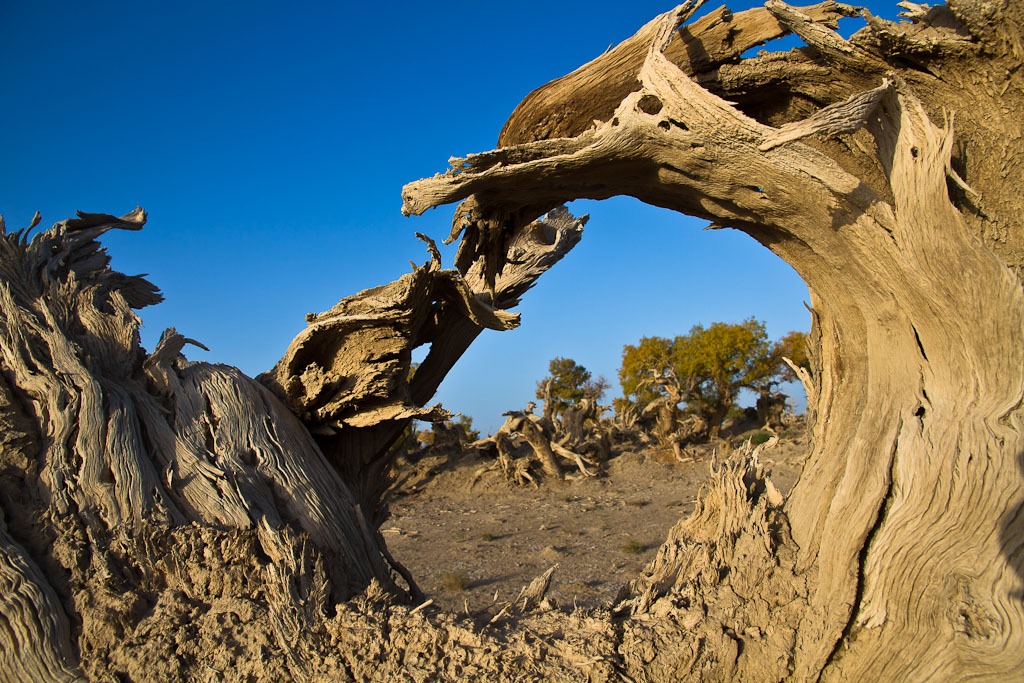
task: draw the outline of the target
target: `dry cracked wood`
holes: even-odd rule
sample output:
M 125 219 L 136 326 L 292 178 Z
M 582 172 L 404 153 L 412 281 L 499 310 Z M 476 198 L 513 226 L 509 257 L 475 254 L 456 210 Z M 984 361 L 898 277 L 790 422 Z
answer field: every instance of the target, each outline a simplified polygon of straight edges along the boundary
M 375 578 L 391 586 L 391 574 L 376 540 L 343 481 L 322 456 L 306 429 L 270 392 L 233 368 L 186 362 L 180 354 L 185 339 L 171 329 L 149 358 L 140 349 L 135 309 L 161 300 L 154 287 L 140 277 L 127 277 L 111 270 L 97 238 L 111 229 L 141 229 L 146 215 L 139 210 L 121 218 L 99 214 L 81 214 L 29 239 L 27 230 L 0 235 L 0 361 L 7 384 L 4 410 L 22 415 L 23 438 L 8 441 L 0 451 L 5 492 L 4 515 L 20 523 L 3 529 L 3 581 L 13 589 L 3 592 L 0 609 L 8 626 L 0 630 L 5 658 L 20 653 L 22 660 L 3 662 L 2 671 L 47 672 L 45 678 L 75 670 L 70 637 L 89 640 L 88 621 L 71 630 L 65 616 L 68 600 L 84 600 L 92 571 L 107 564 L 116 576 L 125 571 L 123 558 L 104 538 L 113 534 L 128 549 L 151 529 L 198 523 L 220 529 L 257 529 L 270 565 L 278 566 L 284 549 L 311 541 L 328 572 L 336 599 L 359 591 Z M 28 523 L 37 527 L 50 546 L 41 547 Z M 55 608 L 56 595 L 66 604 Z
M 187 340 L 172 331 L 148 359 L 138 346 L 136 309 L 159 299 L 152 284 L 111 271 L 95 238 L 112 228 L 139 229 L 145 216 L 84 215 L 28 240 L 27 230 L 0 237 L 1 490 L 0 571 L 0 678 L 318 679 L 659 680 L 1008 680 L 1024 668 L 1022 436 L 1024 297 L 1017 273 L 1024 262 L 1021 210 L 1022 7 L 1007 1 L 955 0 L 945 7 L 909 6 L 910 23 L 876 20 L 846 42 L 829 30 L 843 7 L 792 8 L 780 3 L 675 30 L 688 5 L 649 25 L 627 46 L 532 94 L 501 134 L 506 147 L 458 161 L 456 171 L 406 188 L 408 212 L 465 197 L 452 231 L 463 236 L 456 264 L 462 280 L 429 264 L 378 297 L 362 294 L 315 321 L 266 382 L 292 405 L 230 368 L 187 362 L 179 353 Z M 566 199 L 624 194 L 745 231 L 793 265 L 811 287 L 816 354 L 813 374 L 814 449 L 799 482 L 783 508 L 753 457 L 719 469 L 694 518 L 679 526 L 652 565 L 622 596 L 620 616 L 535 612 L 487 633 L 449 616 L 397 606 L 394 570 L 365 510 L 407 413 L 421 409 L 464 348 L 579 238 L 580 223 L 561 213 L 534 221 Z M 363 356 L 364 401 L 324 376 L 349 364 L 345 343 L 366 347 L 351 317 L 373 319 L 399 358 Z M 799 33 L 809 45 L 799 51 L 744 60 L 725 45 L 731 32 L 747 46 L 787 31 Z M 432 351 L 411 381 L 403 361 L 407 346 L 428 341 Z M 704 46 L 700 61 L 677 43 Z M 365 588 L 356 602 L 337 602 Z
M 516 227 L 507 219 L 568 199 L 624 194 L 745 231 L 793 265 L 810 287 L 820 351 L 813 398 L 817 420 L 814 451 L 786 509 L 797 553 L 793 571 L 809 585 L 803 623 L 790 640 L 744 647 L 736 665 L 752 677 L 770 661 L 784 661 L 794 679 L 913 680 L 974 675 L 997 679 L 1021 668 L 1024 615 L 1011 597 L 1022 589 L 1024 533 L 1018 518 L 1024 492 L 1018 460 L 1024 446 L 1020 423 L 1024 381 L 1020 372 L 1024 306 L 1018 277 L 1024 239 L 1019 196 L 1022 105 L 1020 7 L 1009 3 L 952 2 L 948 7 L 915 10 L 913 23 L 896 24 L 871 18 L 867 27 L 847 42 L 803 11 L 772 1 L 767 11 L 809 44 L 796 54 L 749 59 L 727 76 L 724 63 L 714 83 L 668 55 L 671 45 L 690 38 L 675 26 L 693 8 L 685 5 L 640 32 L 651 46 L 638 69 L 639 81 L 611 112 L 598 97 L 580 99 L 580 78 L 622 93 L 621 77 L 633 73 L 633 61 L 596 61 L 532 94 L 509 121 L 502 138 L 519 144 L 458 160 L 450 173 L 410 184 L 404 191 L 408 213 L 472 196 L 481 225 L 472 254 L 490 257 Z M 564 105 L 593 126 L 548 138 L 544 123 Z M 787 93 L 806 91 L 809 62 L 831 75 L 810 99 L 823 106 L 816 114 Z M 763 105 L 749 94 L 770 81 L 787 84 L 779 101 Z M 770 576 L 737 577 L 765 594 L 779 588 Z M 794 618 L 766 608 L 759 633 L 775 618 Z
M 447 373 L 483 329 L 509 329 L 518 325 L 518 315 L 507 312 L 538 279 L 580 241 L 586 217 L 578 219 L 561 207 L 527 226 L 505 248 L 510 264 L 490 288 L 478 263 L 461 272 L 441 268 L 440 256 L 428 239 L 432 260 L 392 283 L 347 297 L 326 313 L 308 316 L 309 327 L 297 336 L 274 369 L 259 379 L 279 395 L 316 435 L 321 448 L 351 488 L 376 527 L 385 515 L 383 496 L 388 486 L 393 453 L 389 450 L 412 419 L 443 419 L 449 415 L 439 407 L 424 408 Z M 415 373 L 411 373 L 412 350 L 424 345 L 431 347 Z M 456 227 L 464 218 L 456 215 Z
M 484 328 L 506 329 L 517 324 L 517 316 L 505 311 L 580 239 L 583 224 L 562 209 L 522 234 L 510 248 L 518 261 L 489 293 L 478 275 L 441 270 L 436 249 L 430 262 L 394 283 L 350 297 L 325 314 L 311 317 L 311 325 L 290 347 L 287 355 L 263 381 L 287 400 L 290 411 L 265 387 L 232 368 L 185 361 L 181 351 L 190 340 L 170 329 L 149 357 L 139 348 L 138 321 L 133 310 L 161 300 L 155 288 L 140 277 L 126 277 L 108 268 L 109 260 L 95 239 L 110 229 L 141 229 L 146 217 L 140 209 L 122 218 L 85 213 L 29 240 L 27 230 L 4 234 L 0 242 L 0 301 L 2 365 L 14 390 L 7 398 L 26 404 L 27 423 L 40 431 L 21 458 L 40 473 L 32 493 L 14 512 L 50 516 L 59 547 L 79 532 L 93 537 L 110 528 L 135 538 L 151 524 L 175 526 L 195 522 L 226 529 L 253 529 L 284 589 L 297 574 L 291 548 L 315 548 L 312 563 L 319 563 L 335 600 L 351 596 L 374 579 L 391 588 L 395 569 L 416 593 L 415 583 L 387 553 L 372 518 L 392 436 L 400 433 L 410 418 L 445 414 L 439 409 L 424 409 L 415 396 L 430 394 L 472 338 Z M 2 607 L 15 627 L 5 652 L 39 653 L 17 665 L 17 670 L 59 673 L 70 658 L 68 625 L 53 600 L 54 565 L 47 576 L 5 531 L 4 580 L 29 590 L 12 594 Z M 425 364 L 428 370 L 417 386 L 409 387 L 411 349 L 438 339 Z M 102 543 L 89 543 L 70 554 L 110 552 Z M 453 327 L 466 337 L 453 346 L 447 336 Z
M 114 272 L 97 238 L 112 229 L 140 230 L 146 219 L 141 209 L 122 217 L 85 213 L 30 238 L 30 229 L 0 233 L 0 418 L 8 428 L 0 446 L 0 577 L 6 589 L 0 596 L 0 679 L 70 679 L 111 666 L 125 644 L 111 641 L 112 622 L 148 623 L 137 602 L 146 599 L 186 613 L 205 612 L 220 591 L 232 606 L 267 624 L 249 644 L 259 650 L 271 642 L 287 654 L 287 678 L 300 675 L 307 654 L 296 644 L 329 606 L 374 584 L 399 595 L 399 576 L 417 598 L 415 580 L 389 554 L 376 528 L 380 492 L 387 482 L 388 447 L 412 417 L 431 417 L 445 412 L 422 407 L 452 364 L 481 330 L 513 327 L 518 317 L 505 311 L 579 241 L 585 221 L 558 209 L 513 240 L 508 249 L 515 262 L 490 291 L 477 271 L 442 271 L 436 249 L 430 262 L 394 283 L 350 297 L 312 322 L 262 384 L 227 366 L 187 362 L 181 351 L 191 341 L 170 328 L 148 357 L 139 345 L 137 309 L 162 299 L 147 280 Z M 432 342 L 422 373 L 409 383 L 411 350 Z M 253 561 L 232 589 L 212 576 Z M 127 658 L 128 670 L 139 669 L 141 661 Z M 176 605 L 182 592 L 192 601 Z

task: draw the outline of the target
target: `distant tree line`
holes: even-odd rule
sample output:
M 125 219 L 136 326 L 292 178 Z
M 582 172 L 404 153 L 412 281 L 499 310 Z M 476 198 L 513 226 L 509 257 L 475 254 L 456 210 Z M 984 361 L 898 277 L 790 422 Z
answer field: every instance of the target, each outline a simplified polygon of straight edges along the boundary
M 773 342 L 768 337 L 763 323 L 752 318 L 739 323 L 715 322 L 706 327 L 697 325 L 676 338 L 644 337 L 637 344 L 624 346 L 618 375 L 624 395 L 607 406 L 601 403 L 611 384 L 570 357 L 555 357 L 548 363 L 548 374 L 537 382 L 535 397 L 542 407 L 531 401 L 524 409 L 505 412 L 506 422 L 494 433 L 482 439 L 468 416 L 458 415 L 419 431 L 409 429 L 403 442 L 396 446 L 409 461 L 431 456 L 447 462 L 469 450 L 489 452 L 494 459 L 491 468 L 501 470 L 511 482 L 536 484 L 540 478 L 595 477 L 607 461 L 627 443 L 644 444 L 654 442 L 683 462 L 688 445 L 718 438 L 726 420 L 754 411 L 761 427 L 781 428 L 788 397 L 776 390 L 779 384 L 797 379 L 795 368 L 808 367 L 805 333 L 792 331 Z M 756 394 L 756 407 L 740 412 L 737 402 L 742 389 Z
M 708 326 L 696 325 L 686 334 L 671 339 L 663 337 L 644 337 L 636 344 L 623 347 L 619 378 L 624 396 L 613 401 L 614 411 L 620 420 L 633 416 L 637 421 L 659 423 L 661 431 L 672 431 L 684 418 L 694 418 L 692 422 L 703 426 L 708 436 L 717 436 L 724 422 L 737 408 L 740 390 L 747 389 L 758 395 L 758 407 L 763 409 L 765 421 L 772 409 L 785 405 L 786 396 L 776 391 L 780 383 L 796 380 L 796 375 L 784 357 L 798 367 L 807 367 L 806 337 L 803 332 L 791 331 L 772 343 L 769 339 L 763 322 L 750 318 L 740 323 L 715 322 Z M 610 386 L 604 377 L 593 378 L 590 371 L 570 358 L 557 357 L 549 362 L 549 375 L 538 382 L 537 399 L 549 399 L 551 405 L 545 405 L 545 415 L 558 415 L 585 398 L 600 400 Z

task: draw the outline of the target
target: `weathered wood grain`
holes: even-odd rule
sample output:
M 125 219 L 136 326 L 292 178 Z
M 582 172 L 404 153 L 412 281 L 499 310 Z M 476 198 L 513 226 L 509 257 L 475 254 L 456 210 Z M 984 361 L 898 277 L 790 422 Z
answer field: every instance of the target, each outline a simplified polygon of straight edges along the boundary
M 161 300 L 153 284 L 112 271 L 97 238 L 110 229 L 141 229 L 146 215 L 83 214 L 31 237 L 28 229 L 0 235 L 0 521 L 0 679 L 292 679 L 687 680 L 1011 680 L 1024 668 L 1024 461 L 1024 288 L 1024 215 L 1020 204 L 1024 42 L 1020 2 L 960 0 L 935 8 L 908 5 L 909 23 L 868 18 L 867 27 L 845 41 L 830 30 L 850 9 L 830 3 L 800 10 L 773 0 L 764 11 L 717 12 L 681 31 L 678 25 L 697 5 L 689 2 L 641 29 L 636 38 L 527 98 L 504 128 L 501 148 L 455 161 L 449 173 L 408 185 L 402 193 L 407 214 L 461 199 L 450 237 L 461 238 L 455 271 L 443 270 L 436 258 L 390 285 L 359 293 L 312 320 L 275 369 L 257 382 L 228 367 L 188 362 L 181 353 L 188 340 L 171 329 L 149 356 L 139 347 L 137 309 Z M 556 208 L 570 199 L 624 194 L 744 231 L 797 268 L 811 290 L 813 370 L 804 377 L 815 421 L 813 452 L 789 500 L 782 502 L 752 452 L 715 470 L 694 516 L 676 528 L 652 565 L 621 594 L 616 615 L 531 612 L 492 632 L 398 604 L 403 593 L 417 597 L 414 579 L 389 557 L 375 526 L 392 445 L 413 415 L 422 415 L 441 378 L 481 331 L 515 324 L 507 309 L 579 240 L 583 222 Z M 804 36 L 806 48 L 743 60 L 744 49 L 788 31 Z M 412 378 L 409 353 L 424 343 L 432 348 Z
M 793 103 L 761 109 L 747 99 L 741 109 L 722 97 L 722 80 L 709 87 L 663 53 L 688 5 L 640 31 L 650 46 L 639 72 L 639 85 L 609 112 L 596 102 L 578 117 L 595 122 L 564 137 L 535 136 L 535 120 L 580 102 L 572 78 L 552 83 L 524 102 L 502 138 L 523 143 L 459 160 L 450 173 L 410 184 L 404 191 L 409 213 L 471 196 L 487 210 L 509 216 L 538 204 L 624 194 L 747 232 L 789 262 L 809 284 L 820 347 L 811 396 L 816 419 L 814 452 L 785 510 L 797 551 L 793 571 L 809 585 L 800 625 L 786 641 L 747 648 L 732 662 L 708 655 L 690 664 L 716 666 L 721 677 L 771 671 L 775 661 L 796 680 L 925 680 L 974 676 L 995 680 L 1019 670 L 1024 613 L 1010 596 L 1021 589 L 1024 530 L 1017 521 L 1022 501 L 1020 412 L 1024 385 L 1018 341 L 1024 331 L 1024 301 L 1017 276 L 1023 225 L 1009 206 L 1020 199 L 997 175 L 1010 169 L 1001 150 L 1021 138 L 1022 127 L 994 112 L 1022 111 L 1024 90 L 1009 83 L 998 94 L 975 76 L 979 62 L 1016 73 L 1020 63 L 1019 38 L 991 13 L 978 22 L 977 5 L 917 11 L 913 25 L 873 21 L 848 42 L 796 9 L 771 1 L 771 16 L 809 42 L 799 54 L 755 61 L 750 68 L 802 69 L 808 57 L 831 71 L 836 97 L 815 113 Z M 766 594 L 780 589 L 775 578 L 741 573 L 701 600 L 722 600 L 742 581 Z M 759 633 L 794 613 L 766 608 L 760 616 L 733 614 L 738 623 L 758 622 Z M 512 226 L 494 222 L 494 234 L 479 233 L 481 255 Z M 591 63 L 579 73 L 625 68 Z M 965 60 L 965 34 L 978 40 Z M 1004 240 L 991 239 L 996 223 Z

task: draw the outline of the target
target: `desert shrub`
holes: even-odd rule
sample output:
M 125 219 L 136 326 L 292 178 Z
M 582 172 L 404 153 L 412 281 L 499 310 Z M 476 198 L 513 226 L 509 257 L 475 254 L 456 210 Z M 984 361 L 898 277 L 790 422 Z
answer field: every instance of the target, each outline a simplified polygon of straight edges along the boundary
M 764 431 L 758 431 L 751 435 L 749 438 L 750 443 L 755 446 L 765 443 L 771 438 L 770 434 Z
M 620 548 L 623 553 L 634 555 L 640 555 L 647 549 L 646 545 L 635 539 L 630 539 Z
M 466 590 L 469 585 L 469 579 L 466 573 L 462 571 L 452 572 L 443 572 L 437 575 L 441 586 L 444 590 L 456 592 Z

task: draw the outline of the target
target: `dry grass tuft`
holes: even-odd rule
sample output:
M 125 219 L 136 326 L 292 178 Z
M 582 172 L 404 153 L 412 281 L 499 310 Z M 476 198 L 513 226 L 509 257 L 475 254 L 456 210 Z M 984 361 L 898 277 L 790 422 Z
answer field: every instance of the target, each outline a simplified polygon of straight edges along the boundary
M 641 543 L 635 539 L 630 539 L 619 549 L 626 554 L 638 555 L 642 554 L 647 548 L 646 544 Z
M 469 586 L 469 579 L 466 573 L 462 571 L 456 572 L 441 572 L 438 577 L 441 586 L 444 590 L 451 591 L 465 591 Z

